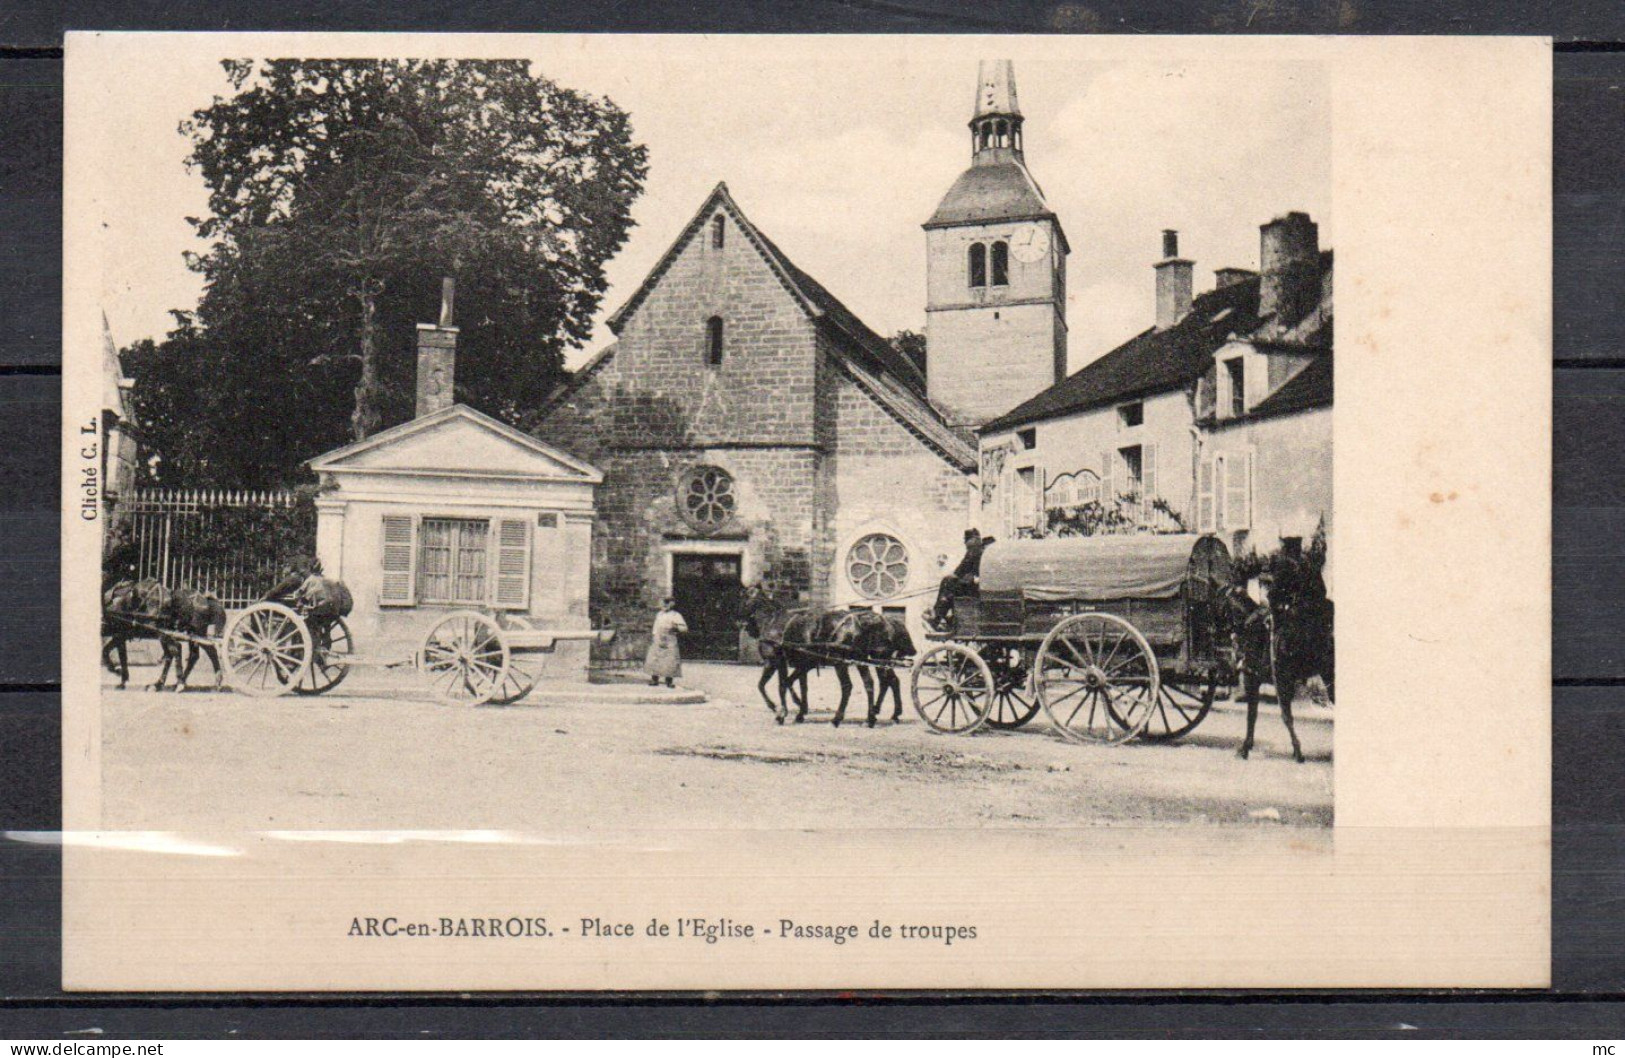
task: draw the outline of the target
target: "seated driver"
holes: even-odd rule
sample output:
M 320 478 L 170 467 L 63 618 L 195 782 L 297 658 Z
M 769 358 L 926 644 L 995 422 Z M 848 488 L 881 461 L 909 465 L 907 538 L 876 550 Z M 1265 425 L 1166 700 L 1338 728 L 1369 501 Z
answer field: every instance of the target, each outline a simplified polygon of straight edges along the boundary
M 940 584 L 937 599 L 929 617 L 931 623 L 940 630 L 950 627 L 954 599 L 976 595 L 978 588 L 981 559 L 986 547 L 995 542 L 994 537 L 983 537 L 976 528 L 965 530 L 964 537 L 966 553 L 951 575 L 944 577 Z

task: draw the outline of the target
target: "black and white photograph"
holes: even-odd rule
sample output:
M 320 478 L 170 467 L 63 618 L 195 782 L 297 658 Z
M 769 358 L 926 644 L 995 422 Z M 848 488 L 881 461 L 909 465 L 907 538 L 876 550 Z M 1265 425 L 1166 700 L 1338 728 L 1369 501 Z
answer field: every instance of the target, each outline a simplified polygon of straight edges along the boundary
M 671 108 L 667 84 L 628 69 L 558 70 L 518 60 L 234 60 L 168 72 L 151 124 L 125 127 L 147 180 L 105 198 L 103 226 L 121 249 L 105 280 L 104 762 L 110 820 L 126 826 L 510 826 L 567 802 L 574 824 L 819 825 L 1330 825 L 1333 704 L 1333 289 L 1328 81 L 1314 63 L 1112 66 L 977 58 L 901 69 L 818 64 L 764 93 L 766 69 L 707 72 L 693 101 Z M 1114 120 L 1124 99 L 1150 95 L 1161 118 L 1153 128 Z M 173 216 L 143 215 L 152 191 L 175 203 Z M 204 796 L 229 777 L 236 799 Z M 514 773 L 549 777 L 516 791 Z
M 1385 69 L 1314 46 L 1164 47 L 1001 39 L 574 38 L 301 38 L 80 34 L 70 49 L 70 267 L 66 463 L 78 485 L 64 530 L 101 573 L 64 596 L 101 623 L 92 684 L 88 641 L 77 641 L 79 802 L 106 849 L 229 865 L 248 846 L 340 848 L 375 840 L 595 847 L 633 832 L 749 848 L 784 835 L 834 835 L 889 854 L 974 856 L 975 841 L 1149 850 L 1331 861 L 1345 818 L 1350 752 L 1363 790 L 1382 786 L 1373 717 L 1425 709 L 1437 676 L 1382 651 L 1368 570 L 1407 550 L 1409 519 L 1493 515 L 1477 482 L 1444 478 L 1457 438 L 1418 451 L 1395 507 L 1350 524 L 1345 487 L 1370 488 L 1385 431 L 1420 429 L 1427 373 L 1458 370 L 1437 345 L 1397 350 L 1378 335 L 1416 258 L 1371 251 L 1400 224 L 1366 224 L 1378 185 L 1347 174 L 1386 164 L 1335 71 Z M 710 916 L 762 944 L 845 935 L 783 915 L 732 920 L 724 907 Z M 580 907 L 525 921 L 527 936 L 621 928 Z M 957 896 L 952 925 L 927 915 L 950 946 L 994 927 Z M 1394 629 L 1445 660 L 1408 600 L 1393 600 Z M 1364 306 L 1336 352 L 1334 290 Z M 383 927 L 360 907 L 338 915 L 351 939 Z M 1498 351 L 1509 374 L 1539 341 L 1519 334 Z M 1366 249 L 1354 278 L 1333 267 L 1349 238 Z M 1369 675 L 1337 683 L 1337 644 Z M 1400 58 L 1393 67 L 1443 86 L 1445 72 Z M 1398 386 L 1404 397 L 1379 423 L 1369 405 Z M 1356 378 L 1359 419 L 1333 401 Z M 1396 364 L 1435 357 L 1410 386 Z

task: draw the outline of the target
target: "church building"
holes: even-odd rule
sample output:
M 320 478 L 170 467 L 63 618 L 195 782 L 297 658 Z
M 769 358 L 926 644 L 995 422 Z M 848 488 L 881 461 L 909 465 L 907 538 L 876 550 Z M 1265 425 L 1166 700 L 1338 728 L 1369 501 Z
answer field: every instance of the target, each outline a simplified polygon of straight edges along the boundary
M 673 595 L 692 632 L 683 639 L 686 657 L 738 659 L 744 588 L 760 582 L 813 606 L 865 603 L 907 615 L 915 628 L 945 567 L 957 561 L 974 494 L 975 441 L 932 406 L 922 365 L 892 347 L 760 231 L 719 183 L 638 289 L 608 320 L 617 340 L 587 363 L 545 411 L 538 434 L 601 468 L 593 558 L 593 618 L 621 630 L 612 649 L 625 661 L 642 656 L 650 620 L 663 595 Z

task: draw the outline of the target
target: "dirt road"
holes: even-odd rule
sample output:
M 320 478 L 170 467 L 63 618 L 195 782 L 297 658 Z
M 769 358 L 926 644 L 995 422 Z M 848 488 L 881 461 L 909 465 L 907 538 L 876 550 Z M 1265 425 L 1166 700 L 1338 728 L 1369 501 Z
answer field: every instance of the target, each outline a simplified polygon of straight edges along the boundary
M 1259 746 L 1249 762 L 1234 757 L 1244 724 L 1235 707 L 1224 704 L 1179 745 L 1076 746 L 1048 734 L 1041 714 L 1026 730 L 961 736 L 936 735 L 907 708 L 900 724 L 863 728 L 861 687 L 845 727 L 831 728 L 827 710 L 798 726 L 777 727 L 754 691 L 755 671 L 730 666 L 688 665 L 684 682 L 710 695 L 705 705 L 644 705 L 567 702 L 463 709 L 422 701 L 410 675 L 356 674 L 332 697 L 255 699 L 228 693 L 104 692 L 104 816 L 109 829 L 502 829 L 587 831 L 604 828 L 1027 827 L 1184 824 L 1329 825 L 1332 816 L 1331 711 L 1304 704 L 1298 725 L 1310 763 L 1293 763 L 1275 705 L 1261 708 Z M 834 679 L 814 677 L 813 706 L 834 707 Z

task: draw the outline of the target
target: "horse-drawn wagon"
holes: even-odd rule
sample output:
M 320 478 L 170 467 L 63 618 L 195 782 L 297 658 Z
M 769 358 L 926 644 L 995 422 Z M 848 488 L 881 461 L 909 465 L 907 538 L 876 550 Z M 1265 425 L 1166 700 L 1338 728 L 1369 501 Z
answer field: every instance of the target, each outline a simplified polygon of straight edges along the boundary
M 457 705 L 510 704 L 528 695 L 539 678 L 546 659 L 561 641 L 604 640 L 614 633 L 606 630 L 540 630 L 521 617 L 466 610 L 449 613 L 432 624 L 415 651 L 378 655 L 357 654 L 349 627 L 341 617 L 312 617 L 279 602 L 258 602 L 238 613 L 226 627 L 221 649 L 227 678 L 233 688 L 253 696 L 318 695 L 335 688 L 353 667 L 414 668 L 422 674 L 437 699 Z
M 1216 537 L 1185 535 L 1125 535 L 1010 540 L 989 548 L 982 561 L 978 593 L 955 601 L 952 630 L 929 634 L 930 645 L 916 657 L 910 681 L 915 708 L 925 722 L 939 731 L 968 734 L 985 724 L 1006 730 L 1027 724 L 1041 708 L 1061 735 L 1076 742 L 1112 744 L 1135 738 L 1172 741 L 1194 729 L 1210 711 L 1220 679 L 1228 676 L 1222 598 L 1232 579 L 1231 555 Z
M 349 611 L 348 592 L 337 582 L 314 576 L 284 601 L 269 599 L 255 602 L 229 617 L 215 603 L 207 622 L 193 622 L 176 612 L 175 598 L 207 597 L 191 591 L 172 592 L 154 583 L 116 587 L 108 593 L 104 621 L 113 631 L 106 653 L 119 652 L 126 682 L 129 662 L 122 658 L 122 642 L 140 635 L 155 638 L 164 644 L 165 664 L 159 689 L 173 659 L 180 690 L 201 652 L 207 654 L 233 690 L 255 697 L 323 694 L 338 686 L 353 668 L 413 668 L 423 675 L 436 699 L 455 705 L 510 704 L 528 695 L 540 677 L 548 657 L 560 642 L 575 640 L 606 641 L 615 634 L 609 630 L 561 630 L 537 628 L 522 616 L 467 610 L 449 612 L 431 624 L 415 649 L 375 654 L 359 653 L 344 615 Z M 323 596 L 308 590 L 315 583 L 341 592 L 345 601 L 338 610 L 310 602 Z M 114 604 L 126 598 L 140 602 L 140 610 L 121 609 Z M 188 662 L 181 666 L 178 649 L 184 644 L 192 649 Z

